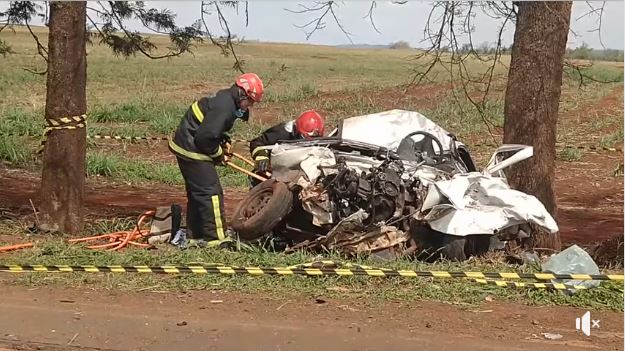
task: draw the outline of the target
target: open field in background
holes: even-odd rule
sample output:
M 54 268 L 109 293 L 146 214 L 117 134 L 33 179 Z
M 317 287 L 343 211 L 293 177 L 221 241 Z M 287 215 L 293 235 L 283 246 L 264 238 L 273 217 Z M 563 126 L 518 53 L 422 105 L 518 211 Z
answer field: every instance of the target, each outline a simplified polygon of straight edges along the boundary
M 406 90 L 401 86 L 410 81 L 416 50 L 393 50 L 387 49 L 365 50 L 291 44 L 268 44 L 250 43 L 237 47 L 238 56 L 247 63 L 246 69 L 260 74 L 266 81 L 270 80 L 265 102 L 256 107 L 249 124 L 235 123 L 234 136 L 247 140 L 276 121 L 292 118 L 305 109 L 316 108 L 325 113 L 331 125 L 346 117 L 396 108 L 419 111 L 470 143 L 480 164 L 485 161 L 494 147 L 481 144 L 492 144 L 493 140 L 482 118 L 465 98 L 460 88 L 454 92 L 443 67 L 436 67 L 433 76 L 437 81 Z M 181 116 L 193 100 L 229 85 L 237 73 L 232 68 L 232 58 L 221 56 L 218 48 L 204 44 L 194 50 L 194 54 L 163 60 L 152 60 L 139 56 L 126 59 L 113 57 L 108 48 L 96 44 L 88 46 L 88 94 L 89 134 L 133 136 L 163 136 L 175 130 Z M 42 117 L 45 104 L 45 78 L 28 72 L 23 68 L 45 68 L 28 33 L 18 29 L 14 34 L 6 30 L 2 35 L 17 53 L 1 59 L 0 88 L 0 134 L 40 135 L 42 131 Z M 165 143 L 149 143 L 89 142 L 88 175 L 110 177 L 130 182 L 153 181 L 168 184 L 182 184 L 172 156 L 168 154 Z M 601 109 L 593 116 L 582 116 L 573 121 L 561 119 L 558 138 L 563 144 L 590 143 L 597 147 L 611 147 L 622 138 L 622 109 L 611 110 Z M 561 110 L 562 115 L 574 113 L 622 87 L 623 69 L 614 63 L 595 63 L 589 74 L 598 79 L 622 81 L 609 84 L 594 83 L 580 89 L 572 71 L 565 81 Z M 38 138 L 4 137 L 0 141 L 0 159 L 12 165 L 34 169 L 38 162 L 33 152 L 38 142 Z M 503 124 L 503 93 L 505 89 L 505 67 L 500 64 L 486 112 L 488 118 L 496 127 Z M 246 182 L 242 175 L 223 170 L 225 186 L 243 186 Z M 558 157 L 564 161 L 580 161 L 585 150 L 562 149 Z M 476 61 L 470 64 L 476 74 L 485 71 L 486 64 Z M 45 46 L 47 39 L 44 28 L 36 28 Z M 163 48 L 167 45 L 166 38 L 158 37 L 154 40 Z M 495 127 L 492 132 L 499 141 L 502 131 Z M 600 135 L 583 135 L 588 131 L 604 133 Z M 279 68 L 284 64 L 289 68 L 280 74 Z M 460 105 L 453 96 L 460 96 Z
M 501 142 L 506 68 L 499 66 L 486 116 L 493 125 L 491 137 L 483 120 L 458 89 L 454 92 L 443 67 L 437 67 L 438 75 L 433 82 L 404 91 L 415 63 L 409 60 L 417 50 L 364 50 L 302 45 L 250 43 L 237 47 L 238 56 L 246 62 L 245 70 L 256 72 L 266 81 L 271 79 L 264 102 L 255 107 L 249 124 L 236 123 L 232 137 L 248 139 L 275 122 L 292 118 L 305 109 L 314 108 L 321 110 L 333 125 L 342 118 L 397 108 L 418 111 L 457 135 L 468 144 L 479 164 L 484 165 L 494 150 L 493 139 Z M 590 243 L 623 232 L 623 153 L 623 64 L 596 62 L 588 73 L 597 79 L 618 81 L 607 84 L 593 82 L 581 88 L 570 70 L 564 81 L 558 132 L 558 166 L 556 185 L 560 209 L 558 219 L 565 242 Z M 206 45 L 197 48 L 194 54 L 166 60 L 151 60 L 141 57 L 115 58 L 106 47 L 88 46 L 88 135 L 163 136 L 173 131 L 190 103 L 201 96 L 230 85 L 237 73 L 232 67 L 232 58 L 223 58 L 217 49 Z M 30 198 L 37 207 L 37 187 L 40 162 L 35 154 L 42 128 L 45 99 L 45 78 L 25 71 L 22 67 L 44 69 L 43 63 L 27 33 L 3 31 L 2 36 L 18 53 L 0 59 L 0 192 L 0 208 L 7 219 L 0 222 L 0 242 L 23 240 L 26 226 L 34 221 L 30 207 Z M 159 206 L 185 202 L 181 176 L 165 142 L 140 142 L 90 141 L 88 148 L 87 212 L 90 232 L 99 233 L 127 227 L 129 223 L 105 218 L 129 216 L 133 219 L 139 211 Z M 430 283 L 391 281 L 380 285 L 383 297 L 422 298 L 473 304 L 493 294 L 504 300 L 521 300 L 528 303 L 567 304 L 622 310 L 622 291 L 616 288 L 567 297 L 534 291 L 516 292 L 458 282 Z M 79 251 L 59 242 L 44 242 L 39 250 L 3 255 L 6 260 L 59 263 L 65 256 L 70 262 L 127 263 L 170 263 L 196 261 L 222 261 L 260 264 L 297 263 L 313 257 L 252 253 L 211 255 L 171 252 L 158 257 L 146 252 L 132 251 L 118 255 Z M 205 288 L 209 285 L 224 289 L 250 291 L 273 288 L 275 280 L 261 280 L 183 277 L 156 283 L 149 277 L 44 276 L 29 275 L 21 282 L 36 285 L 62 282 L 74 285 L 103 286 L 111 289 L 158 285 L 158 289 L 171 288 Z M 226 211 L 231 212 L 246 186 L 246 177 L 227 169 L 220 169 L 222 183 L 226 188 Z M 295 292 L 327 293 L 340 282 L 330 279 L 317 282 L 301 279 L 276 283 Z M 368 282 L 356 279 L 342 282 L 334 292 L 347 291 L 349 296 L 369 297 Z M 503 268 L 488 260 L 466 263 L 472 267 L 493 270 Z M 476 60 L 471 65 L 476 74 L 487 68 Z M 445 262 L 434 269 L 463 269 Z M 398 267 L 414 267 L 413 263 L 397 262 Z M 283 64 L 289 67 L 285 72 L 277 74 Z M 7 136 L 8 134 L 31 135 L 36 137 Z M 247 145 L 235 145 L 243 151 Z M 453 94 L 460 96 L 459 105 Z

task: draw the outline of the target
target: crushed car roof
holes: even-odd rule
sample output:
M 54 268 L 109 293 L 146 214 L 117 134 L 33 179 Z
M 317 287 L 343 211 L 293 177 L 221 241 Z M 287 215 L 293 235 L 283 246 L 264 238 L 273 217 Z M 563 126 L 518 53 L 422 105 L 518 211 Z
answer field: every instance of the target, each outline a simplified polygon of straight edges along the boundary
M 381 112 L 353 117 L 342 120 L 338 129 L 338 136 L 340 139 L 364 142 L 389 149 L 395 151 L 402 140 L 409 134 L 416 131 L 424 131 L 429 133 L 436 137 L 442 144 L 444 151 L 448 151 L 452 139 L 449 132 L 434 122 L 418 112 L 398 109 L 394 109 Z M 456 141 L 456 145 L 464 145 L 457 141 Z

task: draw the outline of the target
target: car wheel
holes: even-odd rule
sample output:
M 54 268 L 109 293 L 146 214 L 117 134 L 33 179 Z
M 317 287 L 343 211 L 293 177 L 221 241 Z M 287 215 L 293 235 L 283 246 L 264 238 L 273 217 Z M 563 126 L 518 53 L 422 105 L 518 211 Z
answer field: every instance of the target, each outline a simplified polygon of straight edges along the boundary
M 255 186 L 237 206 L 234 212 L 231 225 L 232 229 L 236 231 L 239 237 L 246 240 L 255 240 L 272 231 L 292 209 L 293 199 L 293 194 L 284 183 L 269 179 Z

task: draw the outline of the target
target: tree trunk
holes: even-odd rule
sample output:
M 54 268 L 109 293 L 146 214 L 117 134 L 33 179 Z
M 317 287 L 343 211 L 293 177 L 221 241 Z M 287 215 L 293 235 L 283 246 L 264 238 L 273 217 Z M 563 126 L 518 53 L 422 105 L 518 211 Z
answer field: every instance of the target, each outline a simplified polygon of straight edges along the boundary
M 563 72 L 563 64 L 569 28 L 572 2 L 544 2 L 518 2 L 518 13 L 505 99 L 504 142 L 531 145 L 534 149 L 534 156 L 510 168 L 506 173 L 512 187 L 536 196 L 554 217 L 558 214 L 553 185 L 555 165 L 555 151 L 557 120 Z M 560 250 L 559 234 L 538 233 L 533 240 L 533 246 Z
M 86 112 L 86 51 L 85 47 L 86 33 L 86 2 L 52 2 L 50 6 L 47 89 L 45 115 L 46 119 L 58 119 L 62 117 L 80 116 Z M 41 189 L 41 222 L 40 226 L 41 230 L 75 233 L 83 229 L 83 216 L 86 152 L 86 128 L 70 129 L 52 131 L 48 137 L 43 156 L 43 165 Z

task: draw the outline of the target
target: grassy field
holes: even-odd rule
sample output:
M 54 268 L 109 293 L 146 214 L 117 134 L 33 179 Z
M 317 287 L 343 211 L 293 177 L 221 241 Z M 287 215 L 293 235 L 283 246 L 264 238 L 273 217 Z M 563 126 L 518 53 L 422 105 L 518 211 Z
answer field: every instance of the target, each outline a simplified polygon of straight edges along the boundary
M 423 87 L 409 90 L 405 96 L 401 85 L 410 81 L 415 50 L 363 50 L 304 45 L 249 43 L 237 48 L 239 56 L 246 61 L 246 70 L 256 72 L 268 82 L 266 101 L 256 107 L 250 124 L 237 123 L 233 132 L 235 138 L 249 139 L 272 122 L 292 118 L 304 109 L 315 108 L 322 110 L 332 124 L 345 117 L 397 108 L 417 110 L 468 142 L 479 163 L 483 163 L 493 150 L 491 137 L 482 118 L 464 98 L 456 99 L 442 67 L 437 67 L 437 80 Z M 232 67 L 232 59 L 220 56 L 218 49 L 206 45 L 196 48 L 193 55 L 154 61 L 142 57 L 116 58 L 105 47 L 88 46 L 88 135 L 163 136 L 173 131 L 190 103 L 201 96 L 230 85 L 237 73 Z M 623 285 L 605 284 L 605 288 L 582 292 L 572 296 L 541 290 L 500 289 L 462 281 L 398 280 L 369 280 L 353 278 L 322 278 L 313 280 L 296 278 L 202 277 L 193 276 L 175 277 L 96 275 L 47 275 L 29 274 L 17 277 L 17 282 L 31 285 L 58 284 L 97 286 L 112 289 L 133 289 L 141 287 L 160 289 L 215 288 L 249 291 L 263 290 L 275 293 L 342 294 L 353 297 L 400 298 L 407 299 L 426 298 L 462 304 L 483 301 L 486 296 L 529 303 L 564 304 L 623 310 Z M 20 29 L 15 33 L 5 30 L 1 35 L 17 53 L 0 58 L 0 161 L 8 167 L 38 170 L 40 162 L 35 153 L 42 129 L 45 100 L 45 77 L 26 72 L 24 68 L 45 68 L 30 37 Z M 607 84 L 594 82 L 580 88 L 573 72 L 566 74 L 561 101 L 561 120 L 558 131 L 558 160 L 575 164 L 584 158 L 588 149 L 563 148 L 568 144 L 611 148 L 623 139 L 622 97 L 623 67 L 612 63 L 596 63 L 588 72 L 597 79 L 617 81 Z M 302 254 L 288 256 L 260 251 L 235 253 L 161 250 L 157 253 L 136 250 L 120 253 L 85 251 L 57 239 L 45 240 L 34 250 L 2 255 L 0 263 L 166 264 L 197 262 L 217 262 L 246 265 L 287 265 L 309 261 L 313 257 Z M 182 185 L 182 180 L 174 159 L 162 145 L 122 142 L 108 143 L 89 141 L 86 175 L 137 184 L 158 183 L 168 185 Z M 506 82 L 504 66 L 498 68 L 493 93 L 486 107 L 487 119 L 495 125 L 494 138 L 500 139 L 503 120 L 503 94 Z M 486 259 L 458 264 L 446 263 L 430 266 L 404 261 L 383 265 L 401 268 L 432 269 L 509 270 L 517 268 Z M 228 169 L 221 169 L 222 183 L 228 187 L 246 186 L 245 177 Z M 123 221 L 90 223 L 89 232 L 100 233 L 131 225 Z M 10 234 L 26 238 L 22 223 L 6 221 L 0 225 L 0 234 Z M 597 106 L 619 89 L 621 106 Z M 476 75 L 487 67 L 477 61 L 471 64 Z M 613 169 L 622 171 L 622 162 L 615 160 Z M 363 257 L 362 262 L 371 265 L 381 264 Z M 278 72 L 283 64 L 289 68 L 284 72 Z M 38 29 L 45 46 L 45 33 Z
M 269 125 L 265 121 L 285 120 L 308 108 L 317 108 L 326 113 L 331 123 L 346 117 L 393 108 L 415 109 L 464 138 L 474 137 L 478 144 L 491 142 L 481 117 L 466 100 L 455 101 L 449 87 L 438 96 L 439 103 L 432 105 L 430 88 L 403 97 L 403 90 L 396 87 L 409 82 L 415 50 L 363 50 L 290 44 L 269 44 L 249 43 L 237 48 L 238 54 L 246 63 L 246 70 L 257 72 L 268 84 L 266 101 L 257 108 L 249 124 L 236 123 L 234 135 L 247 140 Z M 199 97 L 229 85 L 237 74 L 232 68 L 232 58 L 221 56 L 217 48 L 206 45 L 196 48 L 193 54 L 164 60 L 151 60 L 143 57 L 115 58 L 106 47 L 91 44 L 88 48 L 88 95 L 89 135 L 162 136 L 172 132 L 189 104 Z M 36 53 L 35 47 L 27 32 L 18 29 L 15 33 L 4 31 L 1 37 L 10 44 L 16 53 L 2 58 L 0 80 L 0 134 L 40 135 L 45 101 L 45 77 L 27 72 L 24 68 L 44 69 L 44 62 Z M 181 184 L 174 165 L 161 167 L 161 163 L 144 157 L 140 160 L 101 151 L 95 143 L 89 143 L 88 174 L 124 179 L 155 181 L 169 184 Z M 38 161 L 33 153 L 38 140 L 19 137 L 4 137 L 0 142 L 0 159 L 19 167 L 37 167 Z M 572 77 L 566 82 L 562 108 L 563 112 L 608 94 L 616 84 L 594 84 L 581 90 L 577 88 L 577 81 Z M 498 78 L 486 111 L 489 120 L 495 125 L 502 126 L 504 79 Z M 623 69 L 611 62 L 592 67 L 591 74 L 600 79 L 622 81 Z M 244 178 L 235 174 L 224 180 L 227 186 L 245 185 Z M 560 154 L 561 159 L 576 160 L 582 151 L 563 150 Z M 472 65 L 476 74 L 486 69 L 486 65 L 476 61 Z M 441 67 L 436 67 L 440 74 L 436 75 L 442 85 L 448 79 Z M 602 140 L 602 146 L 608 146 L 620 135 L 612 135 Z M 43 29 L 37 30 L 45 46 L 46 37 Z M 156 38 L 161 47 L 167 45 L 163 38 Z M 566 130 L 558 135 L 566 143 Z M 497 71 L 500 76 L 506 72 L 502 65 Z M 289 69 L 280 73 L 281 65 L 286 65 Z

